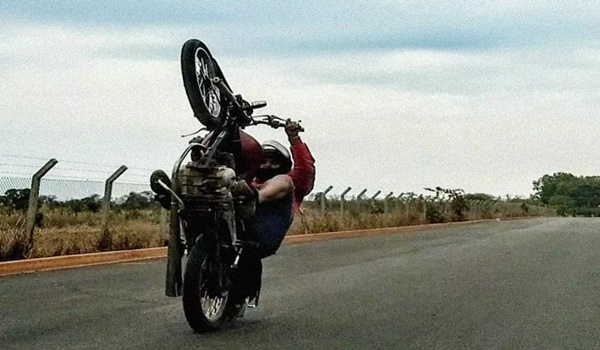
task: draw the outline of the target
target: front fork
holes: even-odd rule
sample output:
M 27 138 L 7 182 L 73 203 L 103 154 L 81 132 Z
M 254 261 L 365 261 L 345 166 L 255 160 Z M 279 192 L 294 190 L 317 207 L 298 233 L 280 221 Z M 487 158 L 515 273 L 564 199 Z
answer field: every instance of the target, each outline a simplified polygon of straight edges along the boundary
M 195 239 L 189 235 L 185 221 L 181 216 L 181 211 L 177 209 L 179 203 L 175 203 L 176 199 L 173 199 L 171 212 L 170 231 L 167 260 L 167 266 L 165 294 L 170 297 L 176 297 L 182 295 L 183 279 L 183 271 L 182 260 L 186 245 L 190 250 L 195 243 Z M 237 226 L 235 220 L 235 215 L 232 202 L 229 203 L 222 203 L 224 210 L 213 218 L 214 221 L 224 221 L 230 236 L 226 239 L 218 232 L 216 232 L 215 251 L 217 261 L 228 261 L 227 257 L 222 256 L 223 248 L 228 249 L 230 244 L 235 254 L 233 261 L 228 268 L 237 269 L 245 247 L 237 238 Z M 226 283 L 226 264 L 220 264 L 220 268 L 219 275 L 224 277 L 219 279 L 220 288 L 223 288 Z M 183 237 L 185 238 L 187 244 L 184 244 Z
M 172 176 L 172 187 L 160 184 L 171 192 L 171 213 L 169 241 L 168 245 L 167 264 L 165 287 L 165 294 L 170 297 L 176 297 L 182 295 L 183 283 L 183 275 L 182 260 L 185 250 L 185 245 L 182 239 L 184 236 L 188 247 L 196 242 L 188 235 L 187 228 L 181 215 L 186 208 L 185 203 L 177 194 L 180 190 L 179 171 L 182 163 L 193 147 L 201 145 L 198 143 L 191 143 L 174 165 Z M 230 237 L 228 242 L 217 234 L 218 245 L 216 251 L 221 255 L 221 244 L 231 244 L 236 255 L 230 268 L 237 268 L 244 248 L 242 244 L 238 244 L 237 228 L 234 204 L 233 198 L 228 193 L 228 197 L 219 204 L 218 214 L 215 213 L 213 220 L 225 221 Z M 225 276 L 225 270 L 221 275 Z

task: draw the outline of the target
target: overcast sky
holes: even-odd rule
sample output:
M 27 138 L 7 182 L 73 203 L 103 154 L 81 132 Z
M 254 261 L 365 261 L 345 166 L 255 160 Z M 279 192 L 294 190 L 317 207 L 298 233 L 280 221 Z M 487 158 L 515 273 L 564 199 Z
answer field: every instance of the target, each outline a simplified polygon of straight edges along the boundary
M 201 127 L 192 115 L 182 83 L 179 62 L 180 46 L 191 37 L 205 42 L 219 62 L 232 88 L 249 100 L 267 100 L 269 105 L 264 112 L 302 121 L 306 131 L 303 137 L 317 160 L 316 192 L 333 184 L 335 195 L 351 185 L 354 195 L 362 189 L 421 193 L 424 187 L 463 188 L 465 192 L 529 196 L 534 179 L 560 171 L 581 175 L 600 175 L 600 8 L 596 1 L 326 1 L 134 1 L 22 0 L 0 2 L 0 175 L 32 172 L 48 158 L 57 158 L 60 164 L 47 175 L 100 179 L 123 163 L 133 168 L 122 178 L 132 182 L 146 182 L 150 169 L 161 168 L 168 171 L 189 140 L 180 136 Z M 257 127 L 250 130 L 257 138 L 285 140 L 283 131 Z

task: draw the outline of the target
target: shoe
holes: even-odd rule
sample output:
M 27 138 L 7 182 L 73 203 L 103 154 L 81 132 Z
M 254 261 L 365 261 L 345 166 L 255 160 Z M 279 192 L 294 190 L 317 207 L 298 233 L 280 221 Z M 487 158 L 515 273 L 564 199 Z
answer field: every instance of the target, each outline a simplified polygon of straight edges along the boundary
M 246 298 L 242 304 L 236 307 L 239 307 L 239 310 L 237 315 L 236 318 L 243 318 L 245 314 L 245 312 L 248 307 L 248 298 Z

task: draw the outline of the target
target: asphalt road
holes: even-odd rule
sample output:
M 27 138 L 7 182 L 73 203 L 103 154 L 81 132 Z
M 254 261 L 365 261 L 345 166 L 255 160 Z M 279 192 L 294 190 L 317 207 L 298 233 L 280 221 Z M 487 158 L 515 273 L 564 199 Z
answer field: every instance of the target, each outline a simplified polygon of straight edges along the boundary
M 266 260 L 262 304 L 230 328 L 218 333 L 196 334 L 188 326 L 184 318 L 180 298 L 163 297 L 164 259 L 149 262 L 99 266 L 4 277 L 0 277 L 0 349 L 462 349 L 600 349 L 600 219 L 553 218 L 464 225 L 407 234 L 285 245 L 277 255 Z

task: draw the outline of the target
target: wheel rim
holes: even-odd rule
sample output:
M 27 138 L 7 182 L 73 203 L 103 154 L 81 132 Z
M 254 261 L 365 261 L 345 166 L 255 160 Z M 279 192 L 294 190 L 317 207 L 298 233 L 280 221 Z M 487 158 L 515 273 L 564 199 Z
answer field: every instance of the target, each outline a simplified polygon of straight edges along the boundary
M 207 291 L 203 291 L 201 298 L 201 303 L 202 311 L 204 315 L 209 321 L 214 322 L 220 319 L 224 312 L 227 301 L 227 295 L 221 296 L 210 296 Z
M 217 274 L 209 268 L 206 260 L 203 265 L 203 275 L 207 276 L 200 288 L 200 303 L 202 312 L 208 321 L 214 322 L 218 321 L 224 313 L 228 298 L 228 292 L 223 290 L 218 290 L 214 287 L 219 283 L 215 280 L 219 278 Z
M 207 109 L 208 113 L 214 118 L 218 117 L 221 110 L 221 100 L 220 91 L 212 83 L 211 78 L 213 69 L 209 54 L 202 48 L 197 48 L 195 55 L 195 70 L 197 83 L 202 100 Z

